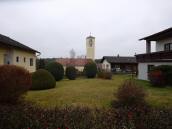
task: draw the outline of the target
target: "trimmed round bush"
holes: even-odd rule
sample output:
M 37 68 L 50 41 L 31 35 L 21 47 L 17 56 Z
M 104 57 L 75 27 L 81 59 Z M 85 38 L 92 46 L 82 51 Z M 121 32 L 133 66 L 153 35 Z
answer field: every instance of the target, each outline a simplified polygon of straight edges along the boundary
M 64 70 L 63 66 L 59 63 L 55 62 L 53 62 L 49 63 L 46 67 L 46 71 L 47 69 L 54 77 L 56 81 L 59 81 L 63 79 L 64 75 Z
M 94 62 L 90 62 L 86 64 L 84 68 L 84 71 L 87 78 L 95 78 L 97 73 L 97 67 L 95 63 Z
M 11 103 L 15 104 L 16 103 L 20 100 L 22 99 L 22 95 L 26 93 L 30 88 L 32 83 L 31 76 L 31 74 L 25 69 L 24 68 L 12 65 L 4 65 L 0 66 L 0 102 L 5 103 Z
M 121 106 L 133 107 L 142 106 L 140 105 L 145 105 L 145 98 L 146 94 L 144 89 L 136 84 L 133 80 L 129 80 L 125 81 L 117 91 L 117 93 L 115 93 L 115 97 L 117 98 L 117 104 Z
M 54 88 L 56 84 L 56 82 L 54 78 L 51 74 L 51 73 L 46 70 L 42 69 L 40 69 L 38 70 L 32 74 L 32 85 L 31 90 L 42 90 L 47 89 Z
M 77 71 L 75 67 L 71 66 L 70 66 L 66 68 L 66 77 L 71 80 L 75 80 L 77 75 Z

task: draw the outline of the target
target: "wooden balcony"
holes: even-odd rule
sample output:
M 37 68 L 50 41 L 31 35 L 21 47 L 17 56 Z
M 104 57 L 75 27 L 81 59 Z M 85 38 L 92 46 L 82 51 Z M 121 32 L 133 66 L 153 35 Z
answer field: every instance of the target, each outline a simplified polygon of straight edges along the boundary
M 143 54 L 136 55 L 136 58 L 137 62 L 143 62 L 141 63 L 146 62 L 172 62 L 172 51 L 161 51 L 159 52 L 155 52 Z

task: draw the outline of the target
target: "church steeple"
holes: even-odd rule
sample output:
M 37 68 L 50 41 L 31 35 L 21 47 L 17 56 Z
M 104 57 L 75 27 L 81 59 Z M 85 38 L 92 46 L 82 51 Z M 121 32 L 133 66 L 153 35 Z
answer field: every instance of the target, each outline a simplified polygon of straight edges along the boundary
M 91 34 L 90 32 L 90 37 L 89 35 L 86 39 L 86 52 L 87 50 L 86 55 L 87 59 L 91 59 L 94 60 L 95 58 L 95 37 L 91 36 Z

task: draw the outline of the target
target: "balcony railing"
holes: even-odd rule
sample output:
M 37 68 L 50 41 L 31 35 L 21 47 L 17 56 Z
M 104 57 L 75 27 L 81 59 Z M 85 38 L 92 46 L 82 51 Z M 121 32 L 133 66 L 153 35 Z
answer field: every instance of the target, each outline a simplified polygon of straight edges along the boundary
M 172 62 L 172 51 L 161 51 L 159 52 L 155 52 L 143 54 L 136 55 L 137 62 Z

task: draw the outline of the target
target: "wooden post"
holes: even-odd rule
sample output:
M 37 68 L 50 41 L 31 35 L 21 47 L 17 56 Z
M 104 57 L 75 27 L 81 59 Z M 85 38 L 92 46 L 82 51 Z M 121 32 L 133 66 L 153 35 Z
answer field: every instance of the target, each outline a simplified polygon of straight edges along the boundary
M 146 41 L 146 53 L 151 53 L 151 41 L 147 40 Z

